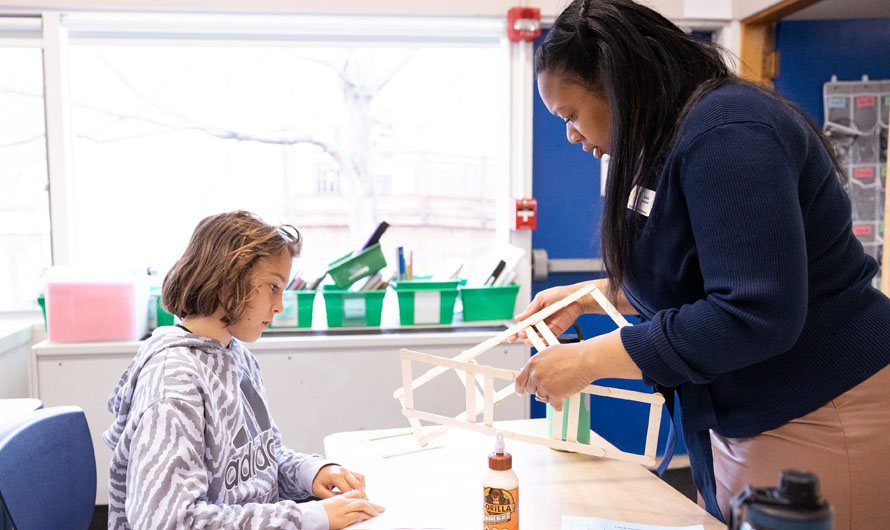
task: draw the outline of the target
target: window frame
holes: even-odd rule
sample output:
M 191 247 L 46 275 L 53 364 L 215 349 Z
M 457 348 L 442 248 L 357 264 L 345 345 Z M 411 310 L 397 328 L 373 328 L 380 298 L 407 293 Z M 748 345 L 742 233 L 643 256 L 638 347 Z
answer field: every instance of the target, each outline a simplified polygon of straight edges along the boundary
M 531 235 L 529 231 L 515 232 L 511 230 L 511 197 L 531 197 L 532 80 L 533 73 L 532 42 L 511 43 L 506 40 L 506 22 L 504 17 L 480 16 L 366 15 L 342 14 L 306 15 L 246 13 L 237 15 L 223 12 L 204 14 L 153 12 L 45 11 L 15 15 L 28 20 L 28 24 L 6 28 L 0 19 L 0 36 L 16 30 L 16 37 L 0 38 L 0 45 L 11 45 L 25 33 L 30 46 L 38 44 L 43 52 L 44 90 L 52 265 L 67 265 L 77 261 L 77 246 L 73 240 L 77 206 L 73 199 L 73 145 L 69 71 L 69 44 L 93 43 L 116 44 L 186 43 L 232 45 L 329 45 L 333 42 L 349 44 L 462 46 L 490 43 L 499 46 L 505 59 L 506 119 L 500 156 L 504 163 L 497 180 L 496 241 L 512 243 L 526 251 L 526 266 L 520 266 L 517 281 L 521 286 L 518 298 L 520 306 L 530 301 L 531 273 Z
M 26 48 L 39 50 L 45 56 L 45 48 L 42 27 L 42 15 L 33 13 L 14 13 L 0 16 L 0 48 Z M 0 319 L 10 319 L 33 318 L 39 316 L 39 310 L 0 310 Z M 48 127 L 44 125 L 44 137 L 48 138 Z M 49 181 L 49 169 L 47 165 L 47 185 Z M 44 65 L 44 92 L 45 90 L 45 63 Z M 47 213 L 49 213 L 49 207 L 47 203 Z

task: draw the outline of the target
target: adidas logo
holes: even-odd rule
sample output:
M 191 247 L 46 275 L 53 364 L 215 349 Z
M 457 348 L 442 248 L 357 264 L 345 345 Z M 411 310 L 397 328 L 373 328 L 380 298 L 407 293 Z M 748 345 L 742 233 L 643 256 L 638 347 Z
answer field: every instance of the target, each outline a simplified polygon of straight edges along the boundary
M 242 457 L 234 459 L 227 464 L 224 473 L 225 489 L 231 490 L 243 482 L 247 481 L 256 475 L 256 473 L 264 470 L 268 468 L 272 465 L 272 456 L 274 453 L 273 440 L 270 436 L 265 443 L 258 443 L 255 447 L 253 441 L 249 442 L 247 451 Z

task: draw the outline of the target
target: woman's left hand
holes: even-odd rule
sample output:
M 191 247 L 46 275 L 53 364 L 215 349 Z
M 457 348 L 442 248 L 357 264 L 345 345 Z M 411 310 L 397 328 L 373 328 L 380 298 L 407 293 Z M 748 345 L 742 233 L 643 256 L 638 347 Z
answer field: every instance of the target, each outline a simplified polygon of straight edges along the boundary
M 332 497 L 338 494 L 345 493 L 352 490 L 358 490 L 362 498 L 366 499 L 365 488 L 365 476 L 357 472 L 351 471 L 338 465 L 328 465 L 321 468 L 312 482 L 312 489 L 313 495 L 321 499 Z
M 642 375 L 639 369 L 627 353 L 621 342 L 619 330 L 577 343 L 554 345 L 543 350 L 531 357 L 515 380 L 515 389 L 518 394 L 528 393 L 536 395 L 539 400 L 550 404 L 558 411 L 562 410 L 563 400 L 579 392 L 596 380 L 609 377 L 615 378 L 640 379 Z
M 592 370 L 592 355 L 585 355 L 585 342 L 554 345 L 543 350 L 531 357 L 515 380 L 515 389 L 518 394 L 528 393 L 536 395 L 538 400 L 549 403 L 557 410 L 562 410 L 563 400 L 587 387 L 593 379 L 588 375 Z

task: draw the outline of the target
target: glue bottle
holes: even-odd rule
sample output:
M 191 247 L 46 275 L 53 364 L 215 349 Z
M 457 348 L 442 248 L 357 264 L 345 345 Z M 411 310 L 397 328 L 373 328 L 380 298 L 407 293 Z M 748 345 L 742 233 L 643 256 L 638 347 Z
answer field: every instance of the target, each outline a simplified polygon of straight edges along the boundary
M 503 433 L 499 431 L 496 436 L 495 451 L 488 456 L 488 470 L 483 480 L 484 506 L 484 530 L 519 530 L 518 501 L 518 477 L 512 469 L 512 455 L 506 452 Z

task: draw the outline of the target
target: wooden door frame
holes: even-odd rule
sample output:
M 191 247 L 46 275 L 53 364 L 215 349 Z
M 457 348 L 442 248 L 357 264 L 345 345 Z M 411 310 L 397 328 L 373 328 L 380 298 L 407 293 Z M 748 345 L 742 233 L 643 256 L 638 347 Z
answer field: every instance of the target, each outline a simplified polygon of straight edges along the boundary
M 798 11 L 817 3 L 822 0 L 783 0 L 741 20 L 740 65 L 740 76 L 745 79 L 772 87 L 774 78 L 779 74 L 779 55 L 775 48 L 775 28 L 778 21 Z

